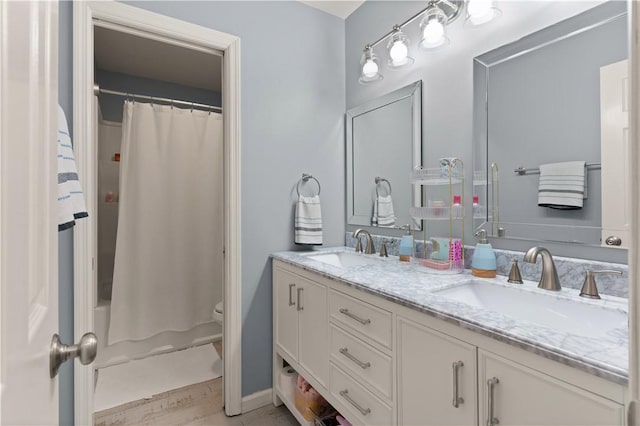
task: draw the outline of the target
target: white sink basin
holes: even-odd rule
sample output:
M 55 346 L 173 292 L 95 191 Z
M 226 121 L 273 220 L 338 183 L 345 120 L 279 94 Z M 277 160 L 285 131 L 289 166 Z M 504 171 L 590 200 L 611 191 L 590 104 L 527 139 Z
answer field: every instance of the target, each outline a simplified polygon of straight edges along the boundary
M 334 266 L 343 268 L 356 266 L 369 265 L 374 264 L 380 260 L 366 256 L 374 256 L 372 255 L 368 255 L 345 252 L 339 252 L 337 253 L 326 253 L 308 254 L 306 256 L 314 260 Z
M 623 310 L 619 310 L 567 298 L 558 298 L 552 292 L 548 295 L 534 291 L 528 291 L 524 289 L 506 287 L 476 280 L 471 280 L 462 284 L 433 292 L 440 295 L 469 305 L 494 311 L 516 319 L 524 320 L 561 331 L 582 336 L 595 338 L 603 336 L 609 331 L 616 328 L 626 328 L 628 323 L 627 314 Z

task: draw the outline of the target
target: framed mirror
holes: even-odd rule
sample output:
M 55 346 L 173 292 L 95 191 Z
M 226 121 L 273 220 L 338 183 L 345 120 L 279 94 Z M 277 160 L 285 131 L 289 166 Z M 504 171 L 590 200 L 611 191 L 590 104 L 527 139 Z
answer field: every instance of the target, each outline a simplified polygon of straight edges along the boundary
M 420 190 L 410 183 L 410 178 L 413 168 L 421 165 L 422 151 L 421 145 L 422 135 L 422 82 L 418 81 L 352 109 L 346 112 L 347 208 L 347 223 L 353 225 L 393 228 L 408 224 L 415 230 L 421 229 L 421 222 L 413 219 L 409 214 L 410 206 L 422 207 Z
M 619 116 L 625 115 L 624 75 L 618 74 L 607 81 L 608 69 L 615 67 L 624 70 L 628 52 L 627 10 L 625 2 L 611 1 L 474 58 L 474 186 L 474 223 L 475 228 L 485 228 L 491 236 L 513 239 L 560 242 L 596 246 L 607 245 L 608 235 L 626 236 L 623 223 L 626 219 L 618 212 L 624 211 L 627 161 L 624 125 L 619 120 L 612 125 L 607 98 L 618 95 Z M 554 171 L 558 163 L 580 162 L 578 172 Z M 566 186 L 572 178 L 567 176 L 578 176 L 579 188 Z M 614 136 L 607 135 L 613 125 Z M 548 202 L 547 194 L 554 201 Z

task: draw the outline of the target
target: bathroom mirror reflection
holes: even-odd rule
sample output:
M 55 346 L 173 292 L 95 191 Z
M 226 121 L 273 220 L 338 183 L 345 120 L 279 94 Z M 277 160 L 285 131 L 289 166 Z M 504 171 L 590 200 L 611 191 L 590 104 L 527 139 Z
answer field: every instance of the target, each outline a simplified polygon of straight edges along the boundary
M 346 138 L 347 180 L 347 222 L 352 225 L 371 226 L 393 228 L 407 224 L 417 230 L 421 229 L 420 221 L 414 220 L 409 214 L 410 207 L 422 205 L 420 191 L 409 182 L 412 169 L 421 165 L 421 129 L 422 81 L 416 82 L 347 111 L 346 118 L 347 133 Z
M 479 204 L 488 207 L 474 216 L 474 228 L 487 228 L 489 236 L 541 241 L 551 241 L 598 246 L 605 245 L 611 236 L 620 237 L 623 249 L 628 241 L 625 212 L 627 173 L 625 138 L 628 119 L 623 105 L 626 100 L 626 64 L 628 44 L 626 3 L 609 2 L 474 58 L 474 195 L 478 195 Z M 569 165 L 559 171 L 549 164 L 576 161 L 587 164 Z

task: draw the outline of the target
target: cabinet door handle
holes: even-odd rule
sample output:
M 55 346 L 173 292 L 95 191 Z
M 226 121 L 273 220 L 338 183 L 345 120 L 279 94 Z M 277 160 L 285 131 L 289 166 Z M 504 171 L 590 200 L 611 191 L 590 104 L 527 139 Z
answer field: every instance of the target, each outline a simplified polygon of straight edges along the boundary
M 495 426 L 499 424 L 499 420 L 494 416 L 494 396 L 493 394 L 495 385 L 499 383 L 498 378 L 494 377 L 487 380 L 487 411 L 488 415 L 487 422 L 487 426 Z
M 296 286 L 294 285 L 296 284 L 292 283 L 290 284 L 289 285 L 289 306 L 294 306 L 295 304 L 295 302 L 293 300 L 292 289 Z
M 345 399 L 359 411 L 364 416 L 368 415 L 371 411 L 371 409 L 369 408 L 363 408 L 355 401 L 348 395 L 348 390 L 346 389 L 339 392 L 341 396 Z
M 453 362 L 452 366 L 453 372 L 453 398 L 452 403 L 453 407 L 458 408 L 460 404 L 464 404 L 464 399 L 461 397 L 459 397 L 459 384 L 458 386 L 459 378 L 459 369 L 464 366 L 463 361 L 456 361 L 458 362 Z
M 297 291 L 297 311 L 301 311 L 304 309 L 301 302 L 301 294 L 303 290 L 303 288 L 298 288 Z
M 371 323 L 371 319 L 364 319 L 350 312 L 349 311 L 348 309 L 344 308 L 340 308 L 339 311 L 341 313 L 348 317 L 353 319 L 364 325 L 367 325 Z
M 339 349 L 339 352 L 363 369 L 367 369 L 371 366 L 370 362 L 364 362 L 358 359 L 347 351 L 349 350 L 345 347 Z

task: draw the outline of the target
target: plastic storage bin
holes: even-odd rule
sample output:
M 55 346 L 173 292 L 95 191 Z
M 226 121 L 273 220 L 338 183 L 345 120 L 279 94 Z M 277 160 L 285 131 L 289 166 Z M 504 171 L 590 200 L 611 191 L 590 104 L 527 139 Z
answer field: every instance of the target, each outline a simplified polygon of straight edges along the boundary
M 295 407 L 306 420 L 313 421 L 317 418 L 317 413 L 321 413 L 328 405 L 327 401 L 322 396 L 300 375 L 298 375 L 297 381 L 294 394 L 295 398 Z

